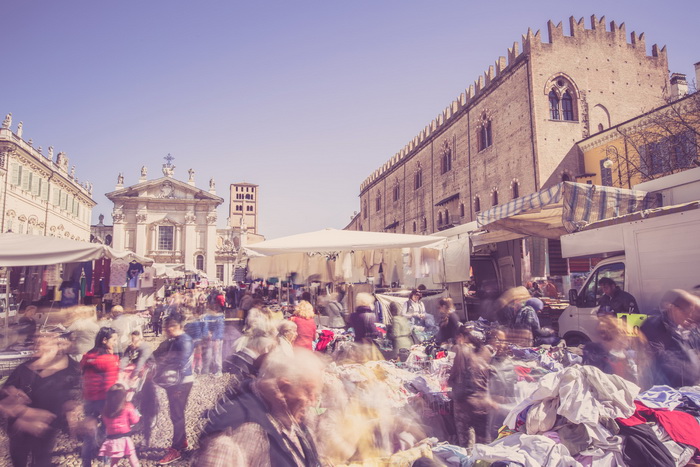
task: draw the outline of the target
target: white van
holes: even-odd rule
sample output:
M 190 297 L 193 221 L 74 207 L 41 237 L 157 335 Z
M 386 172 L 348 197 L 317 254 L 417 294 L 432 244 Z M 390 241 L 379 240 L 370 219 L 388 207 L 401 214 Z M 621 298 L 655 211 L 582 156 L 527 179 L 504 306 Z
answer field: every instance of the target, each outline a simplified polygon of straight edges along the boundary
M 658 313 L 660 299 L 667 290 L 675 288 L 691 290 L 700 285 L 700 202 L 695 202 L 640 212 L 597 223 L 598 227 L 591 228 L 561 237 L 562 257 L 608 257 L 597 264 L 579 291 L 572 289 L 569 293 L 570 304 L 559 317 L 559 333 L 569 345 L 576 345 L 592 340 L 597 340 L 597 311 L 601 293 L 596 283 L 603 277 L 610 277 L 623 289 L 635 297 L 642 315 L 621 314 L 632 328 L 638 328 L 648 314 Z

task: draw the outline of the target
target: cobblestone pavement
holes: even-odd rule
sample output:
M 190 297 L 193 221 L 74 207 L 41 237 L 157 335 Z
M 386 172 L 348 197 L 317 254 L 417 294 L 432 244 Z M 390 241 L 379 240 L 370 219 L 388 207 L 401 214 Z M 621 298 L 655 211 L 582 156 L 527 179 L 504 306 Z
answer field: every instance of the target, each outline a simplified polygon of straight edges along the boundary
M 186 421 L 189 450 L 183 454 L 183 459 L 169 465 L 175 466 L 187 466 L 193 464 L 200 434 L 204 426 L 205 421 L 202 415 L 207 410 L 213 407 L 219 396 L 223 394 L 230 380 L 230 375 L 224 374 L 223 376 L 203 375 L 197 376 L 188 400 L 186 411 Z M 172 439 L 172 424 L 168 415 L 168 403 L 166 394 L 164 389 L 158 387 L 157 392 L 160 408 L 160 412 L 153 432 L 150 446 L 146 446 L 145 440 L 141 433 L 134 434 L 132 438 L 138 450 L 141 466 L 156 466 L 158 461 L 165 453 Z M 64 433 L 60 433 L 57 440 L 53 459 L 54 465 L 81 467 L 80 442 Z M 0 430 L 0 465 L 12 465 L 9 456 L 7 432 L 4 425 Z M 147 335 L 147 339 L 155 349 L 162 339 Z M 123 459 L 119 466 L 129 466 L 128 459 Z M 93 466 L 102 465 L 95 460 Z

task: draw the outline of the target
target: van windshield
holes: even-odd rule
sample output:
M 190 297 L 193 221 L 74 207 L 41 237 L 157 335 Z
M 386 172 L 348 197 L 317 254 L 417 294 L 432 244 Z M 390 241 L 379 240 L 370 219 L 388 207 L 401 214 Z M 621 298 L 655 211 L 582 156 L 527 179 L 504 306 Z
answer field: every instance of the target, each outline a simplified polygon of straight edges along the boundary
M 583 307 L 590 308 L 598 306 L 602 291 L 598 285 L 598 281 L 605 277 L 612 279 L 619 288 L 624 289 L 624 284 L 625 264 L 621 262 L 617 262 L 602 266 L 595 270 L 589 277 L 580 294 Z

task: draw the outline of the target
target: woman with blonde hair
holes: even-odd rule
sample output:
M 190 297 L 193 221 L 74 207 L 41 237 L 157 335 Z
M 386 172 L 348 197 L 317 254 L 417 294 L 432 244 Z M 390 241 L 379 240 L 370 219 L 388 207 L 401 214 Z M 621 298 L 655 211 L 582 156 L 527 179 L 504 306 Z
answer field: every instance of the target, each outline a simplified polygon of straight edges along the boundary
M 316 324 L 314 320 L 314 308 L 308 301 L 302 300 L 295 308 L 294 315 L 289 319 L 297 325 L 297 336 L 294 342 L 294 346 L 302 347 L 313 350 L 313 342 L 316 336 Z

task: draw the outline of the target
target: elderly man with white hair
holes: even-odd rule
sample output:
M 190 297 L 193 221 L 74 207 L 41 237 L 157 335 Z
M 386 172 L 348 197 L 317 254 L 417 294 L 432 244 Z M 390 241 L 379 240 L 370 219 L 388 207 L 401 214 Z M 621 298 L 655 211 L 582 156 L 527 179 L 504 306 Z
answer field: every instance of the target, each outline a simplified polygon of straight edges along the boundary
M 323 364 L 313 353 L 305 349 L 295 348 L 292 359 L 280 353 L 272 353 L 266 360 L 257 379 L 247 382 L 235 398 L 226 400 L 211 411 L 204 432 L 203 448 L 197 462 L 198 466 L 208 467 L 236 465 L 247 466 L 320 466 L 316 446 L 304 422 L 307 409 L 314 405 L 322 386 Z

